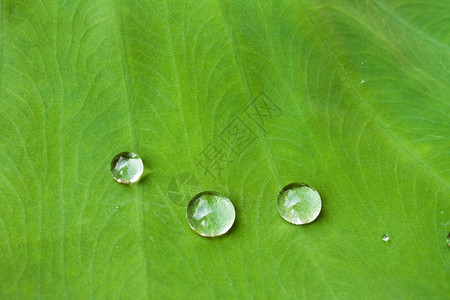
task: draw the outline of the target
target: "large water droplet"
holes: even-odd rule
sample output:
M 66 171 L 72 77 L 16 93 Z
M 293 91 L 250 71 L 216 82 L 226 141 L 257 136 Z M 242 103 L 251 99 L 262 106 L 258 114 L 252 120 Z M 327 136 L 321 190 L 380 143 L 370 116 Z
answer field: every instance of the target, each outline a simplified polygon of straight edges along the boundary
M 116 181 L 120 183 L 127 184 L 133 183 L 138 181 L 142 175 L 144 170 L 143 163 L 139 156 L 134 153 L 130 152 L 122 152 L 117 155 L 112 159 L 110 167 L 111 173 L 113 177 Z
M 187 220 L 191 228 L 197 233 L 202 236 L 209 237 L 213 237 L 225 234 L 233 225 L 235 218 L 235 210 L 231 201 L 227 198 L 216 192 L 202 192 L 194 197 L 189 203 L 187 207 Z
M 321 212 L 321 199 L 319 193 L 313 188 L 305 184 L 297 183 L 293 183 L 288 185 L 281 190 L 278 197 L 278 210 L 281 216 L 287 221 L 296 225 L 300 225 L 309 223 L 315 220 Z
M 390 238 L 388 234 L 383 234 L 382 236 L 382 240 L 385 242 L 387 242 L 391 239 Z

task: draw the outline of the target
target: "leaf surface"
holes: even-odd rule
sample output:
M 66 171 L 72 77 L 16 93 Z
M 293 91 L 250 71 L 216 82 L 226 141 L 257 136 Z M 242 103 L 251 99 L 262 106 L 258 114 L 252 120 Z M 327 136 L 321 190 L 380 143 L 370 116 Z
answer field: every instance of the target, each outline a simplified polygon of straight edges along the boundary
M 194 1 L 120 0 L 65 1 L 3 0 L 1 5 L 0 58 L 0 157 L 1 161 L 0 258 L 0 297 L 4 299 L 43 298 L 63 299 L 160 298 L 340 298 L 447 298 L 450 263 L 445 239 L 449 231 L 450 155 L 450 3 L 439 0 L 340 1 L 300 0 L 263 1 L 215 0 Z M 186 223 L 186 204 L 198 191 L 213 190 L 231 197 L 238 217 L 231 231 L 223 237 L 210 239 L 197 236 Z M 318 219 L 307 226 L 288 225 L 279 215 L 276 207 L 278 191 L 294 181 L 313 185 L 322 195 L 322 212 Z M 123 186 L 111 179 L 109 164 L 114 155 L 127 150 L 140 154 L 148 172 L 139 185 Z M 382 242 L 381 235 L 388 233 L 391 241 Z

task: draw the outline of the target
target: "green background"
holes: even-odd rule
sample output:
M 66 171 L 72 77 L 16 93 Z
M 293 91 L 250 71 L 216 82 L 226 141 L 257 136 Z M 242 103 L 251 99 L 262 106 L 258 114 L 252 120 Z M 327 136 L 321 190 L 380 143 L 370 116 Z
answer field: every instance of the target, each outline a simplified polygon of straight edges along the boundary
M 1 4 L 0 57 L 0 299 L 12 299 L 255 298 L 394 299 L 429 298 L 444 299 L 449 296 L 449 248 L 444 241 L 449 231 L 450 159 L 450 1 L 367 0 L 339 1 L 301 0 L 244 1 L 234 0 L 189 1 L 175 0 L 65 0 L 2 0 Z M 196 235 L 185 222 L 186 204 L 197 190 L 213 190 L 228 195 L 235 205 L 237 217 L 233 230 L 221 238 L 209 239 Z M 318 219 L 307 226 L 291 226 L 280 217 L 276 207 L 278 191 L 290 182 L 305 182 L 315 187 L 322 195 L 323 209 Z M 108 165 L 115 154 L 131 150 L 142 156 L 148 174 L 137 186 L 122 186 L 112 179 Z M 263 102 L 269 105 L 254 118 L 249 111 Z M 384 232 L 392 238 L 388 243 L 380 241 Z

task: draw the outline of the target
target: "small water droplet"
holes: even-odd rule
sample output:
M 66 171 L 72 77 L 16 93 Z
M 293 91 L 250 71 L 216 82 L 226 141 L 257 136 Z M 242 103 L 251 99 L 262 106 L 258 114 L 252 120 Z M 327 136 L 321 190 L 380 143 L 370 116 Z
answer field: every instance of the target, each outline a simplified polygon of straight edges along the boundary
M 444 214 L 444 211 L 439 212 L 442 214 Z
M 361 62 L 361 65 L 364 65 L 364 62 Z
M 449 232 L 446 239 L 447 244 L 450 248 L 450 232 Z
M 115 209 L 116 207 L 116 209 L 120 209 L 120 205 L 116 205 Z
M 308 185 L 299 183 L 293 183 L 288 185 L 281 190 L 278 197 L 278 210 L 281 216 L 287 221 L 296 225 L 300 225 L 309 223 L 315 220 L 320 213 L 322 204 L 320 195 L 316 190 Z
M 361 80 L 360 84 L 364 84 L 365 82 L 365 80 Z
M 117 155 L 112 159 L 110 167 L 111 173 L 114 179 L 119 183 L 128 184 L 136 182 L 141 178 L 144 169 L 142 161 L 137 154 L 130 152 L 122 152 Z
M 391 239 L 390 238 L 388 234 L 383 234 L 382 236 L 382 240 L 385 242 L 387 242 Z
M 213 237 L 222 235 L 229 231 L 235 220 L 235 209 L 230 199 L 215 192 L 202 192 L 194 197 L 189 203 L 187 207 L 187 220 L 190 227 L 197 233 L 202 236 L 209 237 Z

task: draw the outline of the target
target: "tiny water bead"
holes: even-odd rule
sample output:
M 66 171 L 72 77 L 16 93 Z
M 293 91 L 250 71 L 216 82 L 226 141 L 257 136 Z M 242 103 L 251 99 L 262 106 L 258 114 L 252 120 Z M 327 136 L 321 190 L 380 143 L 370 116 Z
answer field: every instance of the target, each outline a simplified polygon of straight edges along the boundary
M 199 235 L 207 237 L 213 237 L 222 235 L 229 231 L 235 220 L 235 209 L 230 199 L 218 193 L 207 191 L 208 192 L 203 192 L 195 196 L 189 203 L 187 207 L 187 213 L 186 215 L 189 226 Z
M 391 239 L 390 238 L 388 234 L 383 234 L 382 236 L 382 240 L 385 242 L 387 242 Z
M 144 167 L 142 161 L 137 154 L 130 152 L 122 152 L 117 155 L 112 159 L 110 167 L 111 173 L 114 179 L 119 183 L 128 184 L 136 182 L 140 179 L 143 173 Z
M 278 195 L 278 210 L 281 216 L 287 221 L 296 225 L 301 225 L 309 223 L 315 220 L 319 216 L 321 209 L 321 197 L 317 191 L 309 185 L 300 183 L 292 183 L 283 188 Z

